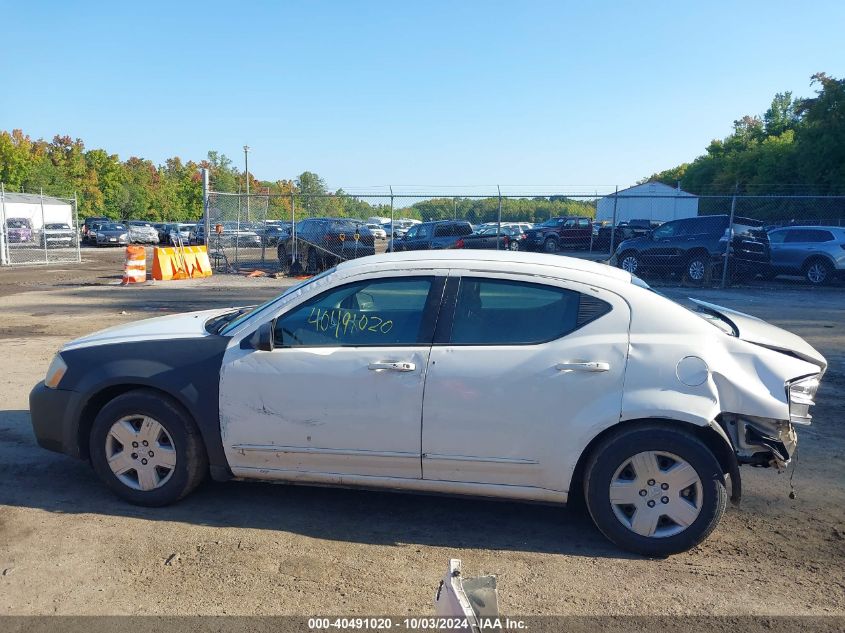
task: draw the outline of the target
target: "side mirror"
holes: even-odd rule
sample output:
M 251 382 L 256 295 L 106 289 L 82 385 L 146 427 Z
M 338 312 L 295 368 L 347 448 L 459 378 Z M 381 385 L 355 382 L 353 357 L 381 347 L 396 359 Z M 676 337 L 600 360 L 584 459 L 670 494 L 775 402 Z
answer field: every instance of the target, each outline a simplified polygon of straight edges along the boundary
M 259 351 L 273 351 L 274 347 L 274 321 L 262 323 L 256 331 L 248 337 L 242 340 L 240 347 L 243 349 L 249 349 Z

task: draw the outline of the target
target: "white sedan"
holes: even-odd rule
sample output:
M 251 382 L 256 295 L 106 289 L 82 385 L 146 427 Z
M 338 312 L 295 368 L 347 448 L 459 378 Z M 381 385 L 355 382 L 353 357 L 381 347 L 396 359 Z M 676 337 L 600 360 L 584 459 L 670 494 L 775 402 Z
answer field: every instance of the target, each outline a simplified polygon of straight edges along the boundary
M 32 421 L 40 445 L 88 460 L 110 489 L 133 504 L 164 505 L 184 497 L 207 476 L 457 494 L 559 503 L 582 495 L 597 527 L 616 544 L 637 552 L 661 556 L 685 550 L 704 540 L 723 516 L 730 486 L 733 500 L 740 497 L 739 465 L 784 467 L 796 447 L 795 425 L 810 424 L 809 409 L 827 361 L 803 339 L 748 315 L 698 301 L 696 313 L 656 293 L 632 274 L 597 263 L 543 254 L 487 251 L 424 251 L 368 257 L 344 263 L 253 309 L 208 311 L 156 318 L 105 330 L 64 345 L 30 398 Z

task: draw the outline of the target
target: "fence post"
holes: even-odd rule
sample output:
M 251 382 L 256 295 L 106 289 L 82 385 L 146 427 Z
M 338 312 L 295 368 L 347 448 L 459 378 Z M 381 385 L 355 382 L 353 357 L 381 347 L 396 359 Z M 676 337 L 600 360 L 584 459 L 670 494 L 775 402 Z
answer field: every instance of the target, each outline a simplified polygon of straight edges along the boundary
M 5 193 L 4 184 L 0 181 L 0 265 L 5 265 L 9 264 L 6 243 L 6 223 L 5 200 Z
M 613 256 L 615 244 L 615 237 L 617 217 L 618 191 L 618 184 L 615 189 L 614 200 L 612 223 L 611 227 L 610 250 L 610 256 Z
M 391 222 L 391 228 L 390 249 L 390 253 L 394 252 L 395 223 L 394 212 L 394 197 L 393 193 L 392 186 L 390 186 L 390 200 Z
M 502 197 L 500 187 L 501 186 L 497 185 L 498 197 L 498 204 L 497 227 L 497 235 L 496 250 L 500 250 L 501 221 L 502 209 Z
M 292 240 L 291 267 L 298 261 L 297 252 L 296 226 L 295 213 L 295 197 L 292 187 L 291 189 L 290 195 L 291 207 L 291 236 Z
M 722 289 L 726 288 L 730 254 L 733 238 L 733 227 L 735 212 L 738 184 L 735 188 L 732 198 L 727 239 L 726 244 L 726 249 L 723 266 L 721 284 Z
M 242 202 L 241 204 L 242 192 L 240 185 L 238 191 L 238 198 L 237 215 L 235 236 L 234 240 L 235 244 L 235 270 L 240 273 L 239 258 L 239 246 L 240 228 L 241 210 Z M 247 205 L 248 203 L 248 196 L 247 198 Z
M 41 214 L 42 219 L 41 230 L 41 235 L 43 240 L 45 260 L 45 264 L 49 264 L 49 256 L 47 246 L 46 225 L 45 217 L 44 204 L 43 188 L 40 188 L 39 200 L 40 204 Z
M 202 168 L 202 217 L 204 224 L 204 241 L 207 250 L 210 240 L 210 232 L 209 201 L 209 173 L 207 168 Z
M 79 226 L 78 220 L 79 216 L 78 211 L 78 203 L 77 194 L 78 193 L 74 192 L 74 227 L 76 234 L 76 243 L 77 259 L 77 263 L 81 263 L 81 230 Z

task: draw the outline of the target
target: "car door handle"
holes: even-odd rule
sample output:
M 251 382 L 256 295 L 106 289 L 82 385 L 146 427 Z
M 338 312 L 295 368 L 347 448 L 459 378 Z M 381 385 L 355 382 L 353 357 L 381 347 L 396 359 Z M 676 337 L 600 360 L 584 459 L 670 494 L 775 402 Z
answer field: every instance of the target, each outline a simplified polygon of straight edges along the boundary
M 594 372 L 605 372 L 610 370 L 610 364 L 606 362 L 591 361 L 589 362 L 567 362 L 559 363 L 554 367 L 559 371 L 571 371 Z
M 414 371 L 416 367 L 414 363 L 401 361 L 381 361 L 379 362 L 373 362 L 368 365 L 368 370 L 388 370 L 402 372 L 407 372 Z

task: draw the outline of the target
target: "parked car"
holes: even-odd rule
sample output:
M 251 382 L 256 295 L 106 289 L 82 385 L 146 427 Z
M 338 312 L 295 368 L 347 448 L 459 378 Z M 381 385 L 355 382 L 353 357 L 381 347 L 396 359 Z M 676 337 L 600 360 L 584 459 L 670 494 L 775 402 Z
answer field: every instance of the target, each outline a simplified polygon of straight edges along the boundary
M 387 239 L 387 233 L 384 228 L 381 227 L 381 225 L 373 223 L 369 223 L 365 225 L 374 238 L 381 240 Z
M 659 294 L 631 274 L 599 263 L 542 254 L 450 250 L 388 254 L 343 263 L 250 310 L 228 308 L 161 317 L 113 327 L 65 344 L 30 395 L 31 421 L 40 446 L 87 460 L 110 490 L 131 503 L 156 507 L 180 500 L 210 475 L 217 480 L 236 478 L 458 494 L 557 503 L 583 495 L 589 513 L 601 532 L 620 547 L 658 557 L 687 550 L 712 533 L 725 511 L 729 479 L 732 499 L 741 497 L 740 465 L 786 467 L 796 451 L 798 429 L 810 423 L 812 402 L 828 362 L 802 338 L 753 317 L 701 301 L 691 310 Z
M 386 234 L 387 240 L 391 239 L 391 232 L 394 239 L 400 239 L 404 237 L 407 233 L 408 229 L 397 224 L 391 228 L 391 224 L 387 224 L 382 226 Z
M 94 232 L 96 246 L 124 246 L 130 244 L 129 235 L 129 228 L 126 224 L 118 223 L 103 223 L 92 225 L 92 232 Z
M 520 243 L 526 237 L 518 225 L 502 226 L 500 230 L 495 226 L 484 226 L 476 232 L 461 238 L 456 242 L 454 248 L 479 249 L 497 249 L 497 243 L 499 250 L 520 250 Z
M 469 222 L 458 220 L 441 220 L 414 224 L 403 237 L 394 239 L 393 251 L 430 250 L 453 248 L 459 239 L 471 234 L 473 230 Z
M 251 229 L 251 225 L 245 222 L 227 221 L 220 223 L 223 233 L 217 234 L 215 228 L 218 223 L 212 223 L 210 243 L 215 246 L 218 242 L 222 248 L 250 248 L 257 248 L 261 246 L 261 239 L 257 232 Z M 206 244 L 205 231 L 205 223 L 201 219 L 190 234 L 189 241 L 194 244 Z
M 721 270 L 728 242 L 729 215 L 714 215 L 688 218 L 666 222 L 646 235 L 621 242 L 610 260 L 611 264 L 638 275 L 659 271 L 681 274 L 687 282 L 702 284 L 712 272 Z M 769 268 L 770 259 L 768 238 L 759 221 L 747 218 L 735 217 L 734 222 L 734 233 L 731 239 L 731 266 L 734 273 L 744 276 L 752 276 L 765 273 Z
M 183 243 L 188 244 L 190 241 L 191 232 L 195 229 L 195 224 L 189 223 L 167 223 L 162 225 L 159 242 L 166 245 L 171 245 L 176 243 L 178 237 L 182 237 Z
M 159 244 L 159 235 L 157 229 L 149 222 L 138 220 L 131 220 L 124 222 L 128 228 L 129 241 L 132 243 L 149 244 Z
M 83 242 L 92 243 L 96 241 L 95 234 L 92 230 L 93 225 L 107 223 L 113 221 L 104 216 L 90 216 L 85 218 L 81 233 L 81 238 Z
M 40 242 L 42 247 L 67 247 L 74 246 L 76 242 L 77 233 L 68 223 L 47 223 L 41 232 Z
M 169 236 L 167 232 L 168 223 L 162 222 L 154 222 L 150 224 L 157 231 L 158 239 L 159 243 L 165 244 L 169 243 Z
M 332 266 L 343 260 L 355 259 L 375 254 L 373 235 L 365 225 L 341 218 L 310 218 L 298 222 L 296 228 L 297 251 L 294 250 L 294 239 L 292 235 L 277 244 L 277 255 L 282 271 L 288 271 L 293 262 L 295 251 L 298 255 L 298 262 L 309 274 L 314 274 Z
M 845 228 L 833 226 L 792 226 L 767 232 L 771 255 L 771 269 L 767 276 L 772 277 L 781 274 L 800 274 L 812 285 L 823 285 L 845 274 Z
M 607 221 L 593 224 L 593 249 L 611 248 L 611 237 L 613 237 L 612 242 L 614 247 L 624 241 L 630 239 L 647 235 L 653 230 L 661 225 L 661 222 L 644 219 L 633 219 L 631 220 L 618 223 L 614 231 L 611 223 Z
M 526 238 L 522 243 L 525 250 L 540 251 L 553 253 L 565 248 L 589 247 L 592 233 L 592 219 L 587 217 L 571 217 L 565 216 L 551 219 L 526 231 Z
M 276 246 L 280 241 L 289 238 L 292 231 L 292 224 L 289 222 L 268 222 L 256 231 L 261 239 L 265 246 Z
M 33 242 L 33 233 L 32 224 L 29 218 L 6 218 L 6 235 L 9 244 L 20 243 L 28 243 Z

